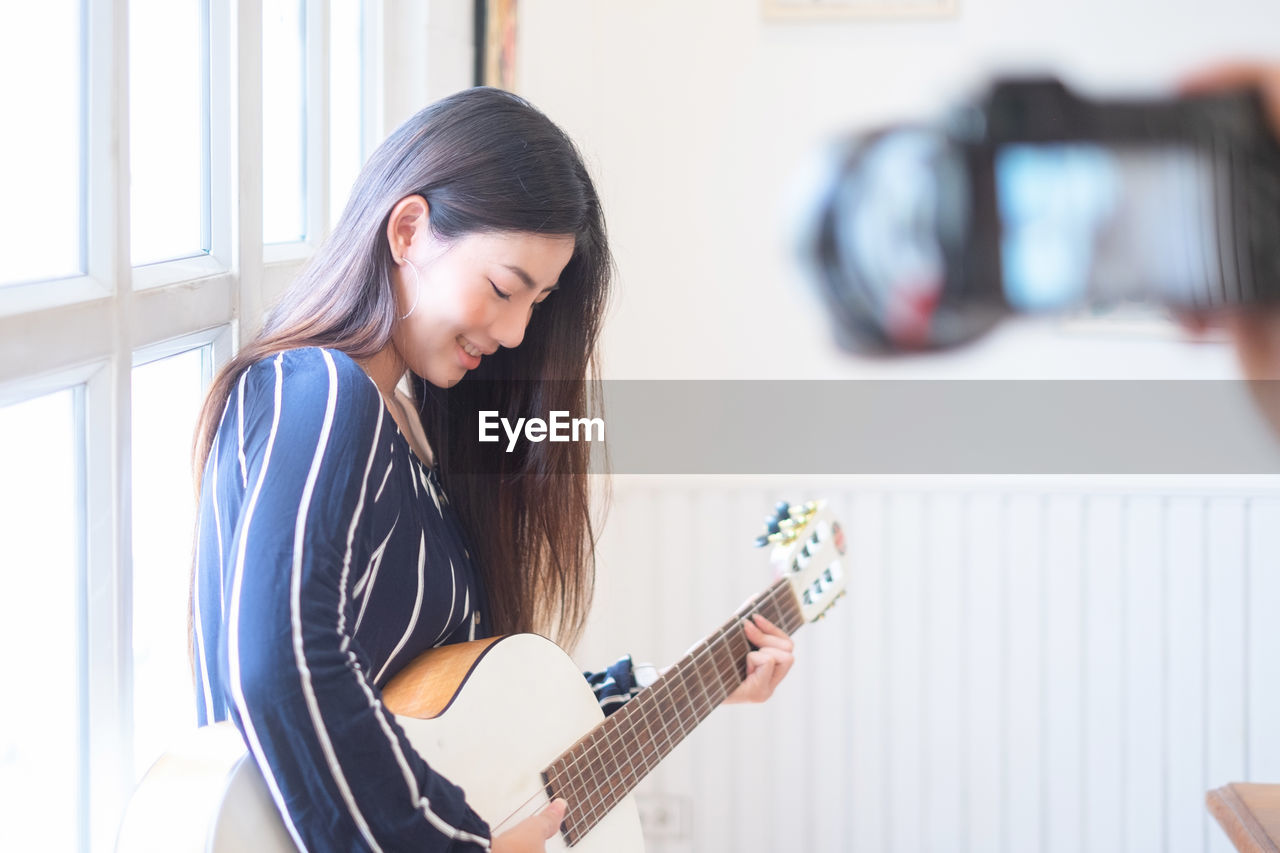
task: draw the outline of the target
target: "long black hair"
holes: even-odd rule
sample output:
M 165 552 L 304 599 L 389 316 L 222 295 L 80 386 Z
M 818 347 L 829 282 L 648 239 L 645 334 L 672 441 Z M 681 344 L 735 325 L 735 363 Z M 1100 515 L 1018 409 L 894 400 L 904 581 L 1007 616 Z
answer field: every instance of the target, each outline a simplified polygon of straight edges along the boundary
M 587 444 L 532 442 L 519 454 L 497 455 L 449 425 L 481 408 L 494 408 L 509 416 L 545 416 L 552 410 L 598 413 L 597 344 L 613 270 L 600 201 L 577 147 L 556 125 L 524 99 L 502 90 L 475 87 L 431 104 L 401 125 L 372 155 L 358 177 L 337 226 L 269 313 L 260 333 L 222 369 L 210 389 L 201 412 L 193 454 L 197 489 L 227 400 L 239 376 L 253 363 L 285 349 L 314 346 L 334 348 L 360 360 L 371 357 L 388 345 L 397 316 L 391 273 L 395 262 L 385 236 L 390 213 L 398 201 L 415 193 L 427 199 L 431 232 L 445 243 L 471 233 L 514 232 L 573 237 L 576 247 L 559 280 L 559 290 L 533 316 L 518 350 L 500 349 L 448 391 L 415 380 L 424 431 L 437 457 L 445 487 L 461 518 L 486 586 L 490 625 L 496 632 L 541 631 L 571 645 L 582 632 L 593 589 L 595 536 L 591 512 Z

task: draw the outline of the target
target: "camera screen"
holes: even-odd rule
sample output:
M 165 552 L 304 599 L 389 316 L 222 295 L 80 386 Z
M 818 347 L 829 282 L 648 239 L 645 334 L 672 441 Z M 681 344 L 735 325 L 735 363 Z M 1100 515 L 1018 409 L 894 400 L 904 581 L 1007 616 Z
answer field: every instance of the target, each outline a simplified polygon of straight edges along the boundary
M 1005 297 L 1014 308 L 1024 311 L 1044 311 L 1064 308 L 1085 301 L 1112 302 L 1156 296 L 1177 304 L 1201 304 L 1222 287 L 1215 210 L 1213 170 L 1210 159 L 1188 147 L 1120 146 L 1070 142 L 1006 144 L 997 149 L 995 165 L 996 197 L 1001 234 L 1000 253 Z

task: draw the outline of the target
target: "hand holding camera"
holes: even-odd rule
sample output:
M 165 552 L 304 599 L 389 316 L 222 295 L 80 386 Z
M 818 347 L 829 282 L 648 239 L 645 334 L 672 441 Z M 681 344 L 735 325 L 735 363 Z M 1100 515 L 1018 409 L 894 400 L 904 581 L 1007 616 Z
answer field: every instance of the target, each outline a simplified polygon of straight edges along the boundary
M 999 81 L 984 97 L 958 107 L 937 123 L 889 129 L 847 140 L 833 148 L 823 189 L 815 202 L 802 249 L 834 320 L 839 341 L 854 352 L 886 354 L 947 348 L 975 339 L 1010 314 L 1064 311 L 1129 302 L 1157 304 L 1180 314 L 1215 315 L 1280 305 L 1280 146 L 1266 116 L 1280 116 L 1280 73 L 1238 66 L 1200 77 L 1181 97 L 1161 100 L 1093 101 L 1076 96 L 1056 80 Z

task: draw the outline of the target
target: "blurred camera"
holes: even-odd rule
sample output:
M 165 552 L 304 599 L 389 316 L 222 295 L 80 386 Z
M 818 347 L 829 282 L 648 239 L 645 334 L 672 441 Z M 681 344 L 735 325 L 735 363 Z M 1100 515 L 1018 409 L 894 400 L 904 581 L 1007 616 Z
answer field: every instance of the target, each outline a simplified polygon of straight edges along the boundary
M 971 341 L 1009 314 L 1059 312 L 1137 302 L 1186 311 L 1280 300 L 1280 145 L 1267 126 L 1259 93 L 1251 90 L 1159 100 L 1093 101 L 1075 95 L 1055 79 L 997 81 L 983 97 L 950 110 L 940 123 L 890 128 L 846 139 L 832 146 L 820 168 L 816 197 L 807 203 L 800 251 L 831 313 L 841 345 L 856 352 L 878 354 L 942 349 Z

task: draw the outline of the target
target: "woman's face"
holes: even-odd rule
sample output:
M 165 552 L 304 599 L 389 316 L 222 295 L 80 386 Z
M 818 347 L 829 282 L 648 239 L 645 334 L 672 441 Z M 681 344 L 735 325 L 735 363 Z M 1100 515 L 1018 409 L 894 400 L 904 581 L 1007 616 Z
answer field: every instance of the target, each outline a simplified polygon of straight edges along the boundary
M 547 298 L 573 254 L 575 242 L 573 236 L 550 236 L 519 232 L 474 233 L 446 243 L 430 235 L 413 240 L 404 253 L 404 261 L 393 272 L 397 301 L 399 315 L 391 339 L 402 361 L 411 370 L 439 388 L 451 387 L 500 347 L 518 347 L 535 307 Z

